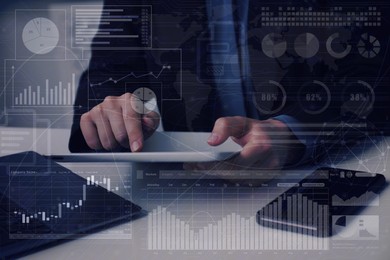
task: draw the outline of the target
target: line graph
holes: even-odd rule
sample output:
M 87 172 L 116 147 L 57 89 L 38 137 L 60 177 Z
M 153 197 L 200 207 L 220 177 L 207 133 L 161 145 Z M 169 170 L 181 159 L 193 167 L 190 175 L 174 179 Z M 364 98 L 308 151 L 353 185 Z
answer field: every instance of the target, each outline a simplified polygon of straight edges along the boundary
M 103 81 L 98 83 L 92 83 L 91 82 L 90 87 L 101 86 L 107 83 L 111 82 L 115 84 L 116 84 L 128 78 L 132 77 L 135 79 L 137 79 L 145 77 L 152 77 L 156 79 L 159 79 L 162 74 L 165 70 L 171 70 L 171 66 L 169 65 L 163 65 L 161 69 L 158 73 L 150 72 L 142 74 L 137 75 L 136 73 L 132 72 L 122 77 L 115 79 L 111 77 L 106 80 Z
M 146 50 L 115 50 L 108 52 L 104 50 L 95 50 L 93 66 L 90 66 L 87 72 L 88 100 L 89 107 L 93 107 L 98 103 L 103 101 L 106 96 L 120 96 L 126 93 L 132 93 L 139 88 L 144 87 L 152 89 L 156 93 L 161 93 L 159 97 L 163 100 L 181 100 L 182 96 L 183 72 L 182 49 L 148 49 Z
M 122 181 L 115 178 L 116 174 L 100 166 L 93 167 L 87 166 L 76 167 L 75 172 L 84 175 L 85 179 L 65 168 L 54 165 L 47 166 L 40 162 L 40 164 L 18 165 L 10 165 L 7 170 L 9 181 L 9 195 L 15 203 L 9 210 L 10 225 L 9 236 L 14 239 L 55 239 L 67 234 L 77 226 L 98 223 L 103 223 L 113 218 L 117 218 L 131 213 L 132 207 L 127 200 L 119 200 L 114 192 L 124 192 L 123 197 L 131 198 L 131 180 Z M 118 232 L 102 231 L 100 238 L 132 239 L 131 225 L 126 225 Z

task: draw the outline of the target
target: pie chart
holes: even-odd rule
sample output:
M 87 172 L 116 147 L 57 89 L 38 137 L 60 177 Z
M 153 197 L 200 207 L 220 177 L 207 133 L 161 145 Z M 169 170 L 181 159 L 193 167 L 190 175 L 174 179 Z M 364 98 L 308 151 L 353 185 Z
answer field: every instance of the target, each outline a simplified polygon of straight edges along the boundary
M 348 223 L 347 216 L 333 216 L 332 219 L 333 224 L 332 235 L 337 235 L 342 238 L 348 238 L 352 237 L 356 234 L 356 230 L 352 228 L 347 228 Z
M 296 53 L 300 56 L 304 58 L 310 58 L 314 56 L 318 53 L 320 45 L 319 41 L 316 36 L 310 33 L 305 33 L 298 35 L 295 41 L 294 45 Z
M 286 52 L 287 46 L 287 42 L 284 40 L 282 35 L 275 33 L 271 33 L 267 35 L 266 35 L 262 41 L 262 48 L 263 52 L 267 57 L 272 58 L 278 58 L 282 56 Z
M 381 46 L 380 43 L 377 38 L 373 36 L 366 33 L 362 35 L 361 36 L 357 46 L 360 54 L 362 56 L 365 58 L 373 58 L 377 56 L 379 54 Z
M 51 20 L 42 17 L 38 17 L 31 20 L 26 24 L 23 30 L 22 35 L 22 39 L 24 44 L 27 49 L 33 53 L 38 54 L 46 54 L 50 52 L 57 46 L 59 39 L 59 32 L 57 27 Z
M 132 107 L 137 113 L 142 114 L 146 114 L 150 112 L 155 110 L 157 106 L 157 98 L 155 94 L 151 89 L 147 88 L 138 88 L 133 92 L 131 100 L 131 105 Z

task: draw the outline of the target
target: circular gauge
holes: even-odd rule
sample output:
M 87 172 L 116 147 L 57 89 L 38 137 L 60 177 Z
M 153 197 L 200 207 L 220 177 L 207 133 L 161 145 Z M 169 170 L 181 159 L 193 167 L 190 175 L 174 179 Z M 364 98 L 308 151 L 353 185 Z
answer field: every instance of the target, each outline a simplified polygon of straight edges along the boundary
M 373 58 L 377 56 L 379 54 L 381 47 L 379 40 L 375 37 L 366 33 L 361 35 L 360 39 L 357 46 L 360 54 L 362 56 L 365 58 Z
M 253 101 L 257 109 L 262 113 L 266 115 L 275 114 L 279 112 L 285 105 L 287 97 L 286 92 L 283 86 L 277 82 L 271 80 L 263 84 L 258 88 L 260 91 L 256 91 L 253 96 Z
M 137 113 L 142 114 L 146 114 L 150 112 L 155 110 L 157 106 L 157 98 L 155 94 L 151 89 L 147 88 L 139 88 L 134 91 L 131 98 L 131 105 L 132 107 Z
M 306 113 L 314 115 L 319 114 L 323 112 L 327 109 L 329 105 L 331 100 L 331 96 L 330 91 L 326 85 L 319 81 L 315 80 L 312 82 L 310 82 L 302 86 L 298 94 L 298 99 L 301 106 Z
M 347 56 L 350 52 L 352 48 L 352 46 L 350 45 L 346 45 L 344 41 L 343 43 L 340 38 L 340 34 L 338 33 L 334 33 L 327 39 L 326 46 L 328 53 L 333 57 L 337 59 L 341 59 Z
M 298 55 L 304 58 L 310 58 L 314 56 L 318 53 L 320 45 L 319 41 L 316 36 L 310 33 L 304 33 L 296 37 L 294 44 L 295 50 Z
M 46 54 L 50 52 L 57 46 L 59 39 L 59 32 L 57 26 L 50 20 L 46 18 L 41 17 L 35 18 L 29 21 L 25 26 L 22 33 L 22 39 L 24 44 L 27 49 L 33 53 L 38 54 Z
M 372 111 L 375 100 L 375 94 L 373 88 L 366 82 L 359 80 L 350 84 L 344 89 L 343 94 L 343 99 L 342 112 L 345 113 L 349 112 L 357 115 L 362 118 L 366 117 Z
M 263 38 L 262 43 L 262 48 L 263 52 L 267 57 L 272 58 L 278 58 L 282 56 L 283 56 L 287 49 L 287 43 L 284 39 L 282 35 L 275 33 L 270 33 Z

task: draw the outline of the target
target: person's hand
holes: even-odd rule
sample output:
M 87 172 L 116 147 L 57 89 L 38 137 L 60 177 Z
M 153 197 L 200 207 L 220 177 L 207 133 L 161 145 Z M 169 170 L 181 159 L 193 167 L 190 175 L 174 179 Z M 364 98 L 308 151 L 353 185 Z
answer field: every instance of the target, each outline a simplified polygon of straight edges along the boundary
M 261 121 L 242 117 L 226 117 L 218 119 L 215 123 L 212 133 L 207 141 L 210 146 L 217 146 L 225 142 L 229 137 L 243 147 L 239 154 L 228 160 L 219 162 L 197 163 L 185 164 L 184 167 L 187 170 L 235 170 L 258 169 L 277 169 L 287 165 L 295 163 L 300 159 L 303 154 L 304 149 L 303 145 L 283 122 L 273 119 Z
M 135 102 L 130 93 L 126 93 L 119 97 L 111 96 L 106 97 L 104 101 L 86 113 L 82 115 L 80 123 L 81 129 L 87 144 L 92 149 L 98 150 L 117 151 L 123 148 L 129 148 L 134 152 L 141 151 L 143 146 L 143 140 L 150 136 L 158 127 L 160 120 L 158 113 L 152 111 L 144 115 L 138 114 L 132 107 L 131 102 Z

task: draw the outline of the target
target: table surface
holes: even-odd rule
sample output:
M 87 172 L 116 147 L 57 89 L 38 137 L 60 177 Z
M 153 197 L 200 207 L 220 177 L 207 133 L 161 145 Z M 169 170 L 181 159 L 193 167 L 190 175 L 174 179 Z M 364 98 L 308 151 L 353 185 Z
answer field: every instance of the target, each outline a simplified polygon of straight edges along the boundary
M 183 259 L 216 259 L 214 258 L 236 259 L 241 256 L 247 259 L 257 259 L 262 256 L 268 259 L 300 259 L 307 256 L 313 256 L 319 259 L 389 259 L 390 249 L 388 242 L 390 238 L 390 190 L 386 187 L 379 196 L 379 206 L 368 207 L 351 221 L 351 228 L 346 228 L 339 235 L 327 238 L 315 238 L 311 236 L 283 231 L 260 226 L 255 223 L 254 216 L 259 209 L 277 196 L 262 188 L 250 187 L 230 187 L 210 186 L 204 187 L 200 185 L 191 187 L 167 186 L 154 182 L 149 183 L 142 176 L 143 171 L 164 170 L 165 164 L 146 164 L 114 163 L 109 164 L 63 163 L 63 165 L 85 178 L 92 172 L 110 172 L 111 183 L 118 183 L 124 185 L 113 191 L 131 200 L 149 212 L 147 216 L 86 236 L 81 239 L 71 240 L 56 246 L 48 248 L 27 256 L 26 259 L 117 259 L 129 258 L 134 259 L 169 259 L 176 257 Z M 389 180 L 390 153 L 390 137 L 375 137 L 363 142 L 357 150 L 347 149 L 341 152 L 331 153 L 325 158 L 323 165 L 355 170 L 369 171 L 383 173 Z M 0 134 L 7 134 L 3 131 L 26 131 L 35 136 L 34 143 L 27 140 L 16 148 L 20 150 L 33 150 L 45 154 L 66 153 L 69 130 L 41 130 L 0 128 Z M 160 231 L 155 234 L 167 234 L 171 222 L 189 229 L 191 245 L 195 249 L 186 249 L 186 241 L 172 239 L 168 241 L 162 237 L 154 237 L 154 228 Z M 213 249 L 210 243 L 202 239 L 207 236 L 198 232 L 209 228 L 217 230 L 218 226 L 229 227 L 228 223 L 235 227 L 222 232 L 220 249 Z M 375 237 L 350 236 L 365 219 L 367 230 L 378 230 Z M 232 225 L 234 219 L 241 219 L 241 226 Z M 125 229 L 131 231 L 125 235 L 121 235 Z M 164 226 L 157 226 L 162 223 L 168 223 L 168 227 Z

